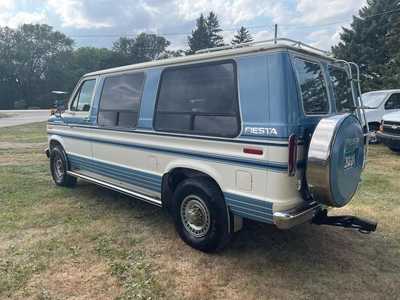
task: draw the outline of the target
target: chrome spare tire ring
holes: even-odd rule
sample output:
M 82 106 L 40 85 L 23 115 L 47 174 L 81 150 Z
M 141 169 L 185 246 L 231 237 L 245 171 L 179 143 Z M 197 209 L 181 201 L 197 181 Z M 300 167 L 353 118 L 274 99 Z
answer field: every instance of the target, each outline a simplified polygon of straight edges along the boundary
M 180 211 L 180 216 L 183 224 L 187 232 L 188 232 L 193 236 L 197 238 L 201 238 L 206 236 L 211 226 L 211 221 L 209 209 L 203 199 L 202 199 L 196 195 L 189 195 L 185 197 L 181 204 Z

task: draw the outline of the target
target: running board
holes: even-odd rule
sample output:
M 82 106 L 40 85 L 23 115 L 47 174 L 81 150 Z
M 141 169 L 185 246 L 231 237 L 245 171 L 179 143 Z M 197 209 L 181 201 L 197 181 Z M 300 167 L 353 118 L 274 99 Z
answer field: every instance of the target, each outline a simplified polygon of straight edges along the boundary
M 84 175 L 72 171 L 68 171 L 67 174 L 87 181 L 113 190 L 139 199 L 146 202 L 157 206 L 162 207 L 162 203 L 161 200 L 136 192 L 114 185 L 101 180 L 100 180 Z
M 359 232 L 364 233 L 370 233 L 376 231 L 377 226 L 376 222 L 364 219 L 359 218 L 354 216 L 327 216 L 327 209 L 318 212 L 313 219 L 312 223 L 319 225 L 327 225 L 343 227 L 347 228 L 351 228 L 359 230 Z

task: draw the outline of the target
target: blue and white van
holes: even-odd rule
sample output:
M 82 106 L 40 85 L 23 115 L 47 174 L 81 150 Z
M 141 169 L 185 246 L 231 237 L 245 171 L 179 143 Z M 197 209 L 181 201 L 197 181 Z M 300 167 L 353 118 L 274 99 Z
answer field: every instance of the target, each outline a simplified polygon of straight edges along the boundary
M 118 191 L 166 209 L 171 213 L 180 237 L 192 247 L 204 251 L 215 251 L 226 245 L 233 233 L 241 228 L 244 218 L 275 225 L 279 228 L 286 229 L 305 222 L 351 227 L 366 231 L 375 231 L 376 224 L 353 217 L 327 217 L 326 207 L 341 207 L 349 202 L 357 189 L 366 158 L 366 127 L 356 82 L 352 79 L 353 65 L 343 61 L 338 61 L 301 43 L 295 44 L 284 40 L 276 43 L 270 41 L 206 50 L 198 54 L 98 71 L 84 75 L 73 91 L 66 110 L 55 114 L 49 119 L 47 127 L 51 173 L 56 184 L 62 186 L 74 186 L 78 178 Z

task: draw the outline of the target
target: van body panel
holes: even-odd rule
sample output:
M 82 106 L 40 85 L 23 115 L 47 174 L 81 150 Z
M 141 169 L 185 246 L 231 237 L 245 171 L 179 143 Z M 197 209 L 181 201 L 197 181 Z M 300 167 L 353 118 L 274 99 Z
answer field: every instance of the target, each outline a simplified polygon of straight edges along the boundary
M 171 66 L 177 67 L 179 61 L 186 65 L 207 61 L 204 55 L 199 55 L 197 62 L 186 59 L 171 60 L 171 64 L 143 64 L 141 68 L 137 66 L 119 68 L 90 74 L 81 80 L 71 97 L 72 100 L 82 81 L 94 76 L 97 81 L 90 111 L 85 121 L 72 117 L 74 113 L 68 110 L 61 117 L 53 116 L 49 119 L 48 129 L 49 141 L 55 140 L 60 141 L 72 163 L 73 172 L 83 172 L 87 176 L 99 176 L 99 180 L 111 182 L 162 199 L 161 184 L 163 176 L 177 168 L 192 169 L 209 175 L 217 183 L 224 194 L 226 203 L 233 214 L 260 221 L 272 223 L 272 212 L 286 210 L 304 205 L 305 201 L 299 191 L 299 183 L 302 183 L 309 136 L 322 116 L 311 117 L 305 116 L 302 110 L 299 87 L 292 61 L 295 56 L 304 57 L 304 52 L 283 48 L 270 51 L 257 51 L 250 53 L 241 50 L 226 56 L 211 55 L 208 61 L 233 60 L 236 66 L 236 72 L 241 130 L 238 136 L 233 138 L 154 131 L 154 117 L 162 72 Z M 105 79 L 111 76 L 133 72 L 144 72 L 145 78 L 138 115 L 137 127 L 133 128 L 115 128 L 100 126 L 98 122 L 99 106 Z M 293 134 L 299 137 L 297 171 L 294 177 L 288 176 L 288 137 Z M 327 64 L 316 54 L 310 58 L 322 64 Z M 260 154 L 245 153 L 248 148 L 257 150 Z M 330 91 L 330 100 L 332 106 L 332 96 Z

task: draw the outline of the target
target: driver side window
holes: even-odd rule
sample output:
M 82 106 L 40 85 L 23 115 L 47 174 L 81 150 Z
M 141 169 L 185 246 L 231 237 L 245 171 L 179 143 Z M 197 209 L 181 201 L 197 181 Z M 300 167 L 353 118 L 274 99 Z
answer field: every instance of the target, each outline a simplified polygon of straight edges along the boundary
M 92 80 L 87 80 L 82 83 L 72 102 L 70 106 L 70 110 L 72 111 L 83 112 L 87 112 L 90 110 L 93 93 L 96 81 L 95 79 L 90 79 Z
M 396 94 L 392 94 L 385 104 L 385 109 L 387 110 L 400 109 L 400 93 L 394 93 Z

